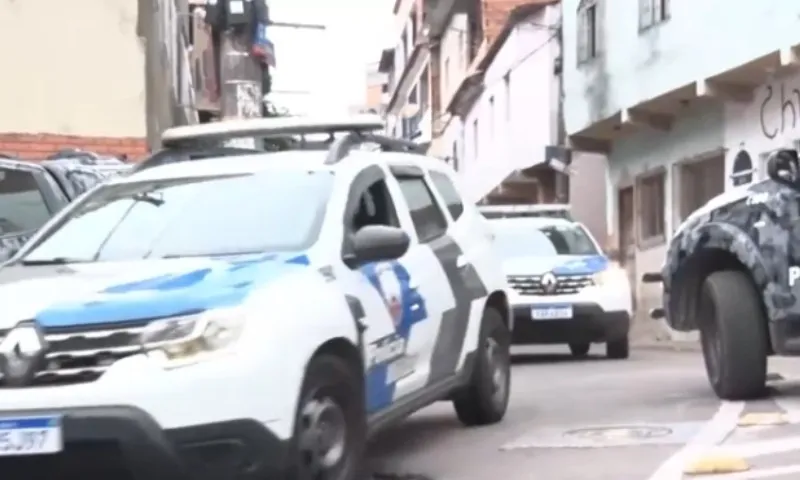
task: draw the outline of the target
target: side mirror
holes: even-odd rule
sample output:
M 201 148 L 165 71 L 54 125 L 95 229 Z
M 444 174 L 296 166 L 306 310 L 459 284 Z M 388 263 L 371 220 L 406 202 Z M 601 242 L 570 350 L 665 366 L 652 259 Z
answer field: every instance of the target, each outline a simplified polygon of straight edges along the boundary
M 358 230 L 355 234 L 353 240 L 354 260 L 359 263 L 363 263 L 397 259 L 405 254 L 410 244 L 410 239 L 408 235 L 404 230 L 394 227 L 382 225 L 368 225 Z
M 792 149 L 781 149 L 769 155 L 767 162 L 767 172 L 770 178 L 775 181 L 795 188 L 800 185 L 800 162 L 797 151 Z

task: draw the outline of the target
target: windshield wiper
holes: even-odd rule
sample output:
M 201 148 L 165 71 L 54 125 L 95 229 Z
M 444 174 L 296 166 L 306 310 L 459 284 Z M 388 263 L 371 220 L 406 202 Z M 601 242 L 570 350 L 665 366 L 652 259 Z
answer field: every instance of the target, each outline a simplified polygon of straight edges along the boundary
M 64 257 L 53 257 L 55 258 L 44 259 L 22 260 L 19 264 L 26 266 L 33 266 L 56 265 L 63 265 L 75 263 L 86 263 L 92 261 L 85 259 L 80 259 Z

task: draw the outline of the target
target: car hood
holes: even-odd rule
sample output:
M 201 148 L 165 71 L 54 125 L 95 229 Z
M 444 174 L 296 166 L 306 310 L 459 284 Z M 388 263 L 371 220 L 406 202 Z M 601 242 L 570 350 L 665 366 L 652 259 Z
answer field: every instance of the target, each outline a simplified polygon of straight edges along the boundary
M 602 255 L 588 255 L 584 256 L 572 255 L 556 255 L 552 256 L 523 256 L 507 258 L 503 260 L 503 267 L 506 275 L 535 275 L 550 272 L 561 275 L 586 275 L 598 273 L 606 269 L 609 263 L 608 259 Z
M 209 309 L 233 306 L 241 304 L 253 290 L 279 280 L 289 274 L 306 269 L 308 262 L 306 255 L 248 255 L 235 257 L 193 258 L 128 262 L 105 262 L 51 266 L 10 266 L 0 269 L 0 330 L 12 327 L 21 321 L 35 318 L 42 327 L 79 327 L 97 324 L 110 324 L 196 313 Z

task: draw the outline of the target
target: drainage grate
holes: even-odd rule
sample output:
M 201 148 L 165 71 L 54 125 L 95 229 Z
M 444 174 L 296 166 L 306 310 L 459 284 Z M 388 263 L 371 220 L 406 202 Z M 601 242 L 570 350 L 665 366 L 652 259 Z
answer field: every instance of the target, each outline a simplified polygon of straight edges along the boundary
M 667 424 L 631 424 L 588 426 L 579 426 L 555 428 L 536 428 L 513 441 L 502 446 L 500 450 L 511 450 L 531 448 L 602 448 L 647 445 L 673 445 L 686 443 L 702 426 L 704 422 L 678 422 Z

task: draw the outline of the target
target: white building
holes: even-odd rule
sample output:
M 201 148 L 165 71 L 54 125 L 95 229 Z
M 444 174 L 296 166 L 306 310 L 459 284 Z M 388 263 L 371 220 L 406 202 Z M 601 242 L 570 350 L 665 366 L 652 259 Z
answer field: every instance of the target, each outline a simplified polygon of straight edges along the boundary
M 559 123 L 561 78 L 557 71 L 561 56 L 559 37 L 561 10 L 559 2 L 525 2 L 512 9 L 496 35 L 467 68 L 467 76 L 455 88 L 443 80 L 442 90 L 449 93 L 446 108 L 452 116 L 444 137 L 458 162 L 464 185 L 474 201 L 493 203 L 571 203 L 577 217 L 585 221 L 600 240 L 604 242 L 606 235 L 604 217 L 605 195 L 605 175 L 605 158 L 590 154 L 575 155 L 563 147 L 563 138 Z
M 797 68 L 798 19 L 800 4 L 789 0 L 777 0 L 734 5 L 723 0 L 708 0 L 701 2 L 674 2 L 667 0 L 564 0 L 564 57 L 565 123 L 572 146 L 579 149 L 609 154 L 607 227 L 624 258 L 632 279 L 659 268 L 664 259 L 666 242 L 683 219 L 704 202 L 736 184 L 752 180 L 746 171 L 750 163 L 756 170 L 754 177 L 764 175 L 758 160 L 767 152 L 800 138 L 796 118 L 800 111 L 800 83 L 791 71 Z M 660 287 L 635 281 L 640 314 L 660 303 Z M 735 165 L 744 175 L 732 178 Z

